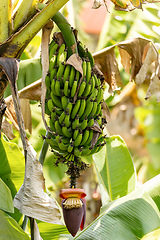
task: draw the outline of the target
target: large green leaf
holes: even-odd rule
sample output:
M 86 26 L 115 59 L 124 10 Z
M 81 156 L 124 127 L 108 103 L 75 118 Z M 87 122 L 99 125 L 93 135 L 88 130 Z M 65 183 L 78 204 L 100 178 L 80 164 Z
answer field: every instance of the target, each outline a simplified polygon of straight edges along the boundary
M 131 156 L 127 147 L 125 143 L 121 137 L 119 136 L 111 136 L 113 137 L 108 137 L 106 141 L 106 146 L 98 153 L 93 155 L 95 166 L 99 181 L 102 197 L 102 204 L 106 204 L 106 188 L 109 195 L 111 201 L 112 201 L 118 198 L 126 195 L 131 192 L 135 189 L 136 179 L 136 175 L 134 165 Z
M 53 224 L 43 222 L 39 222 L 38 225 L 41 237 L 45 240 L 50 240 L 55 239 L 53 240 L 58 240 L 60 234 L 62 233 L 67 234 L 68 232 L 67 228 L 65 226 Z
M 0 146 L 1 146 L 0 150 L 1 154 L 4 154 L 3 163 L 3 170 L 1 167 L 0 172 L 0 176 L 2 179 L 5 177 L 5 173 L 6 175 L 10 173 L 12 175 L 10 175 L 16 189 L 16 191 L 14 190 L 13 192 L 12 187 L 10 187 L 7 183 L 7 178 L 5 182 L 5 179 L 4 181 L 11 190 L 11 191 L 14 198 L 14 193 L 16 193 L 19 189 L 23 183 L 25 170 L 25 161 L 24 156 L 18 147 L 17 144 L 7 141 L 2 137 L 1 136 Z M 0 160 L 1 162 L 3 161 L 1 160 Z
M 5 210 L 3 211 L 12 212 L 13 214 L 14 210 L 13 201 L 10 189 L 7 186 L 0 177 L 0 209 Z
M 7 216 L 0 210 L 0 239 L 3 240 L 28 240 L 30 239 L 27 234 L 23 231 L 17 222 L 12 218 Z
M 24 178 L 25 166 L 25 162 L 24 157 L 20 150 L 16 144 L 5 140 L 2 134 L 0 141 L 0 152 L 1 156 L 0 161 L 1 168 L 0 169 L 0 177 L 5 183 L 9 188 L 11 191 L 11 192 L 13 199 L 15 195 L 23 183 Z M 18 210 L 15 208 L 14 214 L 11 214 L 12 218 L 13 216 L 15 220 L 19 221 L 22 215 L 20 214 L 19 210 Z
M 160 215 L 158 207 L 160 206 L 159 196 L 160 186 L 160 174 L 154 178 L 146 183 L 140 188 L 134 191 L 126 196 L 116 200 L 111 205 L 107 205 L 103 207 L 103 213 L 93 222 L 90 225 L 74 238 L 80 240 L 90 240 L 92 239 L 97 240 L 101 240 L 105 239 L 110 240 L 125 240 L 123 239 L 132 240 L 140 239 L 144 236 L 150 232 L 160 227 Z M 153 185 L 156 184 L 156 186 Z

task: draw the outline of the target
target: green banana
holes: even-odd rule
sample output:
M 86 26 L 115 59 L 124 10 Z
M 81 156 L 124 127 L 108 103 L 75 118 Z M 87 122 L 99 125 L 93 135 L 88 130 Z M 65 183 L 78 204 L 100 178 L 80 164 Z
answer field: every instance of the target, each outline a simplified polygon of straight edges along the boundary
M 59 119 L 56 119 L 54 123 L 55 128 L 57 133 L 60 135 L 62 135 L 62 128 L 59 122 Z
M 83 146 L 85 144 L 89 137 L 90 132 L 89 129 L 85 129 L 85 131 L 83 133 L 82 141 L 81 142 L 81 146 Z
M 58 143 L 59 148 L 62 150 L 67 150 L 68 149 L 68 145 L 70 144 L 64 144 L 61 139 L 60 139 Z
M 81 97 L 85 89 L 86 85 L 86 80 L 84 79 L 81 84 L 78 91 L 78 97 Z
M 60 87 L 60 81 L 58 78 L 55 83 L 54 90 L 55 95 L 57 96 L 61 96 L 62 94 Z
M 54 132 L 56 132 L 56 129 L 54 124 L 50 118 L 49 123 L 50 129 Z
M 62 108 L 65 110 L 68 104 L 69 99 L 64 95 L 61 97 Z
M 60 116 L 62 114 L 63 110 L 61 108 L 55 107 L 54 109 L 57 115 Z
M 66 113 L 67 112 L 63 111 L 60 116 L 59 118 L 59 122 L 62 126 L 62 124 L 66 115 Z
M 77 80 L 74 80 L 71 91 L 71 97 L 73 98 L 75 95 L 77 88 L 78 83 Z
M 82 95 L 82 96 L 86 97 L 90 94 L 91 88 L 91 81 L 87 82 L 89 83 L 86 82 L 86 86 L 84 91 Z
M 48 73 L 45 78 L 45 84 L 47 89 L 50 90 L 51 87 L 50 76 Z
M 74 130 L 73 137 L 74 141 L 76 139 L 79 133 L 79 127 L 77 126 Z
M 57 69 L 54 67 L 50 72 L 50 80 L 52 83 L 52 80 L 56 77 Z
M 86 64 L 86 82 L 89 83 L 91 76 L 91 66 L 90 61 L 87 61 Z
M 103 99 L 103 91 L 101 87 L 98 91 L 97 98 L 97 104 L 99 104 Z
M 82 63 L 83 75 L 83 79 L 86 78 L 87 65 L 86 61 L 83 61 Z
M 70 115 L 73 107 L 73 103 L 71 102 L 70 101 L 67 105 L 66 110 L 67 110 Z
M 78 113 L 80 119 L 83 114 L 86 106 L 86 99 L 82 98 L 84 99 L 81 99 L 80 107 Z
M 65 64 L 60 64 L 59 69 L 58 67 L 57 75 L 56 73 L 57 79 L 58 79 L 62 78 L 65 68 Z
M 84 144 L 84 146 L 88 146 L 90 144 L 93 137 L 93 130 L 91 128 L 89 131 L 89 136 L 87 140 Z
M 91 78 L 91 88 L 90 93 L 91 95 L 95 87 L 95 80 L 93 75 Z
M 51 72 L 55 66 L 56 64 L 56 55 L 53 55 L 51 59 L 50 58 L 49 67 L 49 71 L 51 74 Z
M 71 65 L 67 64 L 65 67 L 65 68 L 63 76 L 63 82 L 64 84 L 67 79 L 69 80 L 70 71 L 71 69 Z
M 51 119 L 53 123 L 56 119 L 57 117 L 57 115 L 55 111 L 54 111 L 52 111 L 51 114 Z
M 86 117 L 84 116 L 88 116 L 92 111 L 93 105 L 93 100 L 92 99 L 88 99 L 86 105 L 84 112 L 80 119 L 82 120 Z M 89 100 L 89 101 L 88 102 L 88 100 Z
M 70 118 L 70 114 L 68 113 L 65 114 L 64 123 L 67 128 L 70 127 L 71 123 Z
M 103 111 L 101 110 L 102 108 L 101 104 L 97 104 L 96 116 L 97 115 L 98 115 Z
M 63 91 L 65 96 L 68 97 L 70 93 L 69 86 L 69 80 L 66 80 L 64 84 L 64 90 Z
M 94 75 L 95 83 L 95 87 L 100 87 L 101 86 L 101 82 L 99 78 L 98 79 L 95 73 Z
M 62 127 L 62 132 L 65 137 L 71 138 L 72 137 L 72 133 L 71 128 L 67 128 L 64 124 Z
M 57 96 L 52 93 L 54 92 L 51 92 L 51 98 L 53 102 L 54 106 L 61 108 L 62 108 L 62 106 L 60 97 Z
M 56 55 L 57 54 L 58 44 L 55 43 L 52 47 L 49 52 L 49 60 L 54 56 L 52 55 Z
M 77 147 L 74 147 L 74 155 L 78 157 L 81 156 L 82 152 L 82 149 Z
M 75 77 L 76 70 L 75 69 L 72 65 L 71 68 L 69 78 L 69 83 L 70 89 L 72 87 Z
M 96 113 L 97 109 L 97 103 L 96 98 L 93 102 L 93 105 L 91 113 L 88 115 L 88 119 L 91 118 L 92 115 L 94 117 Z
M 83 130 L 87 127 L 88 117 L 87 115 L 86 115 L 83 121 L 83 122 L 80 123 L 79 126 L 81 130 Z
M 47 103 L 49 111 L 52 112 L 54 108 L 54 106 L 52 100 L 53 99 L 49 99 Z
M 91 151 L 90 147 L 83 147 L 82 149 L 81 156 L 86 156 L 90 155 Z
M 82 135 L 83 137 L 82 131 L 80 131 L 77 137 L 74 142 L 74 145 L 75 147 L 79 146 L 82 140 Z
M 67 57 L 67 52 L 65 50 L 66 46 L 65 48 L 65 44 L 61 44 L 61 46 L 59 48 L 57 56 L 57 64 L 59 65 L 65 61 Z
M 92 117 L 88 120 L 87 125 L 87 127 L 90 127 L 94 125 L 94 118 Z
M 79 126 L 79 118 L 78 114 L 77 114 L 74 121 L 72 121 L 72 129 L 77 129 L 75 128 Z
M 91 99 L 94 100 L 96 99 L 98 94 L 98 91 L 95 87 L 94 89 L 90 96 Z
M 81 101 L 82 100 L 78 99 L 77 100 L 75 104 L 71 113 L 71 119 L 74 119 L 76 115 L 77 114 L 80 107 Z
M 74 141 L 72 141 L 68 146 L 67 150 L 70 154 L 73 150 L 74 146 Z

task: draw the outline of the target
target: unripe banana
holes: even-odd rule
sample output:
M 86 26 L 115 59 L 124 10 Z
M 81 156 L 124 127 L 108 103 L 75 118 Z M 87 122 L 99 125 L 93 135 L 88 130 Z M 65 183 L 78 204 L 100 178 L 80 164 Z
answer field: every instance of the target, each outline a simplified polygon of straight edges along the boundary
M 71 115 L 71 119 L 74 119 L 77 114 L 80 107 L 81 101 L 82 100 L 78 99 L 75 104 L 72 111 Z
M 102 114 L 101 103 L 103 99 L 103 91 L 100 79 L 95 75 L 93 67 L 94 61 L 89 51 L 83 46 L 83 50 L 80 46 L 80 56 L 82 59 L 82 63 L 83 75 L 71 65 L 68 64 L 67 59 L 67 53 L 65 44 L 62 44 L 60 47 L 52 41 L 50 48 L 50 52 L 49 71 L 45 79 L 47 90 L 46 101 L 46 105 L 48 108 L 48 114 L 50 118 L 49 124 L 51 130 L 55 136 L 47 140 L 58 155 L 57 159 L 63 158 L 63 162 L 68 163 L 73 162 L 81 156 L 87 156 L 98 151 L 104 143 L 100 136 L 97 141 L 93 146 L 92 142 L 94 130 L 90 128 L 94 125 L 95 120 L 99 123 L 101 128 L 102 121 L 101 112 Z

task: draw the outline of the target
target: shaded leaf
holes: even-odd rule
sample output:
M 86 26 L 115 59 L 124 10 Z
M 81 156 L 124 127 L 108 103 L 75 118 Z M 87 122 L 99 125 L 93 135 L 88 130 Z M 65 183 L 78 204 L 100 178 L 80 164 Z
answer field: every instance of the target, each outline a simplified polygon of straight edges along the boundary
M 0 233 L 1 239 L 19 240 L 28 240 L 30 239 L 28 235 L 24 232 L 17 222 L 12 218 L 7 216 L 5 216 L 5 215 L 0 209 Z
M 12 197 L 10 190 L 7 186 L 0 177 L 0 209 L 5 210 L 3 211 L 12 212 L 13 214 L 14 210 L 14 209 Z

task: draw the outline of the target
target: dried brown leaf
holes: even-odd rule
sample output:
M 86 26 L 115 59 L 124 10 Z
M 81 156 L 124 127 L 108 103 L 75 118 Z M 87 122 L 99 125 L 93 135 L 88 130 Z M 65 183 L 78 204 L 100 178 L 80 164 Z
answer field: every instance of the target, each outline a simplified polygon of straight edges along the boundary
M 132 38 L 134 39 L 127 40 L 122 42 L 118 44 L 119 49 L 122 49 L 126 51 L 130 56 L 130 60 L 129 62 L 128 55 L 124 54 L 125 53 L 121 50 L 120 51 L 122 62 L 123 67 L 129 72 L 129 68 L 131 63 L 131 80 L 135 79 L 135 77 L 138 73 L 142 65 L 142 63 L 143 55 L 146 44 L 150 43 L 150 41 L 146 39 L 142 38 Z M 127 60 L 125 60 L 125 58 L 127 55 Z
M 95 120 L 94 119 L 94 124 L 89 128 L 92 129 L 95 131 L 100 133 L 101 135 L 102 131 L 97 121 Z
M 82 60 L 77 53 L 75 53 L 71 55 L 68 59 L 66 63 L 67 64 L 72 65 L 76 70 L 80 72 L 83 77 L 82 61 Z
M 24 121 L 25 129 L 28 129 L 31 134 L 32 131 L 32 122 L 31 115 L 30 104 L 28 99 L 20 99 L 20 102 L 22 114 Z M 12 96 L 10 96 L 5 99 L 5 100 L 7 107 L 6 112 L 5 110 L 5 115 L 12 123 L 15 128 L 15 129 L 19 131 L 19 129 L 16 114 L 13 102 L 13 100 Z
M 94 9 L 98 9 L 101 5 L 102 7 L 102 1 L 100 0 L 94 0 L 92 8 Z
M 32 119 L 31 114 L 30 101 L 27 99 L 22 99 L 24 98 L 20 99 L 20 101 L 21 109 L 24 121 L 25 129 L 28 129 L 29 132 L 32 133 Z
M 106 103 L 107 102 L 103 101 L 102 106 L 102 118 L 103 116 L 106 120 L 108 122 L 110 118 L 111 114 L 109 108 Z
M 145 81 L 147 74 L 148 73 L 150 72 L 150 76 L 154 71 L 155 73 L 158 66 L 158 57 L 159 55 L 154 45 L 152 44 L 151 43 L 150 48 L 149 48 L 143 63 L 138 73 L 135 78 L 135 80 L 136 84 L 140 85 L 141 84 Z
M 15 138 L 15 135 L 13 133 L 13 125 L 8 122 L 6 118 L 3 118 L 2 125 L 2 132 L 7 136 L 9 140 L 11 140 Z
M 59 208 L 55 200 L 51 198 L 44 192 L 45 186 L 45 180 L 43 175 L 42 166 L 36 157 L 36 153 L 31 145 L 29 145 L 26 150 L 27 150 L 27 162 L 25 172 L 25 177 L 24 182 L 14 199 L 14 206 L 19 209 L 21 213 L 27 216 L 37 219 L 41 221 L 47 222 L 55 224 L 62 224 L 60 218 L 61 220 L 61 216 Z
M 153 95 L 155 95 L 157 98 L 157 102 L 160 102 L 160 80 L 158 76 L 156 75 L 155 74 L 150 82 L 150 84 L 147 90 L 145 99 L 147 99 L 151 97 Z
M 118 90 L 118 88 L 123 86 L 122 80 L 120 74 L 118 67 L 118 65 L 115 54 L 114 50 L 115 46 L 110 47 L 106 48 L 105 49 L 95 53 L 93 55 L 95 62 L 95 63 L 103 74 L 104 74 L 105 80 L 110 86 L 112 90 Z
M 22 89 L 23 90 L 18 91 L 19 97 L 21 98 L 25 98 L 30 100 L 39 101 L 41 100 L 41 84 L 42 80 L 40 79 L 38 80 Z

